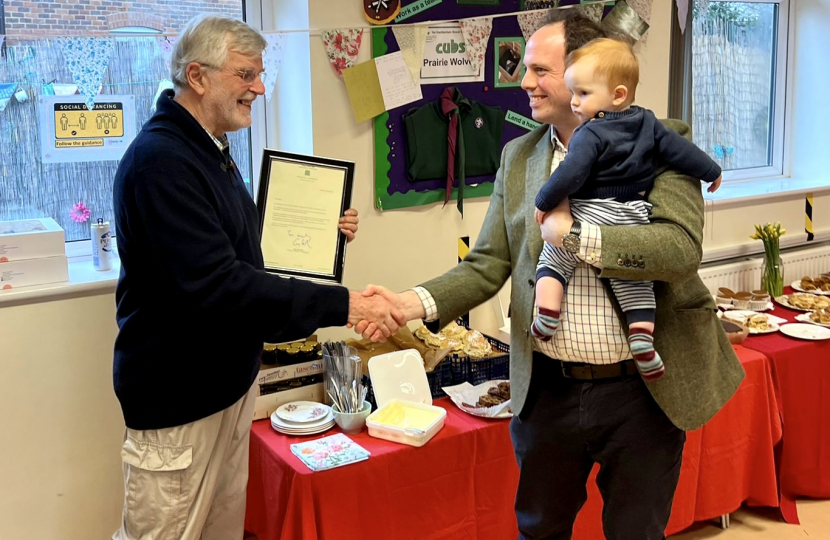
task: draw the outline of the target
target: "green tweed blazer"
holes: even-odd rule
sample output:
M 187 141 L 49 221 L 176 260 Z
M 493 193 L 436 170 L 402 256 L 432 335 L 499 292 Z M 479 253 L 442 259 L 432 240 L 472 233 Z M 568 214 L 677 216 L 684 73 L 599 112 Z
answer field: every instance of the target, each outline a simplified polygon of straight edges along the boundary
M 598 277 L 653 281 L 657 307 L 654 346 L 664 360 L 666 375 L 647 385 L 657 403 L 678 428 L 691 431 L 705 424 L 733 395 L 744 376 L 744 372 L 717 318 L 713 299 L 697 273 L 701 259 L 704 207 L 699 180 L 662 169 L 648 198 L 653 207 L 650 224 L 639 226 L 602 226 L 602 267 Z M 423 284 L 435 299 L 442 326 L 494 296 L 511 275 L 511 359 L 510 372 L 513 412 L 518 415 L 524 406 L 532 374 L 532 338 L 529 332 L 533 314 L 536 265 L 543 245 L 539 227 L 534 221 L 534 201 L 539 189 L 549 177 L 552 155 L 549 126 L 543 126 L 505 145 L 486 217 L 474 248 L 461 263 L 443 275 Z M 688 138 L 691 134 L 690 128 L 682 122 L 667 119 L 663 124 Z M 627 258 L 641 260 L 645 263 L 636 267 L 621 264 Z

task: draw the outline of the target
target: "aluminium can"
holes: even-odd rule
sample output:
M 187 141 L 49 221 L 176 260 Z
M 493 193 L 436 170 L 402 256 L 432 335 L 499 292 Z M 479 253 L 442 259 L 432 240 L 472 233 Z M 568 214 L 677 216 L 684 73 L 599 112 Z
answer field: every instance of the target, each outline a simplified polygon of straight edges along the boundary
M 91 233 L 92 247 L 93 265 L 96 270 L 103 271 L 112 269 L 112 254 L 110 224 L 99 217 L 96 223 L 91 223 Z

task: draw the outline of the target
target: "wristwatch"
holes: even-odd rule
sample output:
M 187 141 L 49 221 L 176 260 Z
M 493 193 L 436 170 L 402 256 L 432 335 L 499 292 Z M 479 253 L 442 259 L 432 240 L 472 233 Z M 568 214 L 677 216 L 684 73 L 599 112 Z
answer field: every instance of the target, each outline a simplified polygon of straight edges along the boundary
M 577 221 L 574 221 L 569 233 L 563 236 L 562 241 L 562 245 L 565 250 L 572 253 L 579 253 L 581 236 L 581 223 Z

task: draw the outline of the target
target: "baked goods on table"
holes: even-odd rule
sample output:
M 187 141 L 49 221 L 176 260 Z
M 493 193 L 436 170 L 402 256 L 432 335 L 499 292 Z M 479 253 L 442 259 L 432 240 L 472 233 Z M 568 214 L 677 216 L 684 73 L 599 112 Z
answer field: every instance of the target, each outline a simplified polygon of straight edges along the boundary
M 805 291 L 811 292 L 813 291 L 830 292 L 830 275 L 824 275 L 819 277 L 813 278 L 806 276 L 802 277 L 800 281 L 800 287 Z
M 826 325 L 830 325 L 830 307 L 826 307 L 814 311 L 809 314 L 810 320 L 819 324 Z
M 477 408 L 491 407 L 499 405 L 510 399 L 510 385 L 509 381 L 502 381 L 488 389 L 486 394 L 480 396 L 476 404 L 463 403 L 466 407 Z
M 435 334 L 433 334 L 424 326 L 419 327 L 414 333 L 415 337 L 419 338 L 429 347 L 437 349 L 450 349 L 456 352 L 475 358 L 486 358 L 492 353 L 492 346 L 484 335 L 475 330 L 469 330 L 452 322 Z
M 830 307 L 830 297 L 818 296 L 807 293 L 792 293 L 786 297 L 788 303 L 795 308 L 806 310 L 816 310 Z
M 761 314 L 757 314 L 747 318 L 745 324 L 750 330 L 750 331 L 754 329 L 758 332 L 765 332 L 771 329 L 771 325 L 766 315 Z

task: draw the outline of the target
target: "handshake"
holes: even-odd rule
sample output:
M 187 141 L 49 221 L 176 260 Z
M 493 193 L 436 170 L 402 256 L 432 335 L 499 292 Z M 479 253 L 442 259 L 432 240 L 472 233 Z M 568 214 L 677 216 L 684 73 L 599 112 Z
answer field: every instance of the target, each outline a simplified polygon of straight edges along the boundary
M 425 312 L 419 297 L 414 291 L 410 290 L 397 294 L 384 287 L 369 284 L 363 292 L 350 291 L 349 309 L 347 327 L 352 328 L 366 339 L 378 342 L 384 341 L 410 320 L 425 317 Z

